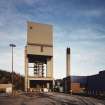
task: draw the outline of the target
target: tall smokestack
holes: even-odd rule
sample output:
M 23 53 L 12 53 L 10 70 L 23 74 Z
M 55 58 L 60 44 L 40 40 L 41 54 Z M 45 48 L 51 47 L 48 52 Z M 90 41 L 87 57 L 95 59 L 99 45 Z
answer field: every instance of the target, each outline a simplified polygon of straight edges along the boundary
M 67 48 L 66 51 L 66 77 L 70 76 L 70 48 Z

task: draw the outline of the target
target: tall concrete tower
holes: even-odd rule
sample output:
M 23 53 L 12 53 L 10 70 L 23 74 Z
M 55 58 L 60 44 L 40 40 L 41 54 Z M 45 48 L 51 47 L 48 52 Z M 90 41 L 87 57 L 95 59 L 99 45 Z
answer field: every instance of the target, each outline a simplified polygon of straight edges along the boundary
M 44 24 L 31 22 L 28 22 L 27 27 L 27 41 L 25 49 L 25 91 L 31 90 L 38 91 L 44 91 L 46 89 L 51 90 L 53 85 L 53 30 L 51 25 Z
M 70 76 L 70 48 L 67 48 L 66 51 L 66 77 Z
M 66 77 L 63 79 L 64 83 L 64 92 L 66 93 L 70 93 L 71 91 L 71 82 L 70 69 L 70 48 L 67 48 L 66 51 Z

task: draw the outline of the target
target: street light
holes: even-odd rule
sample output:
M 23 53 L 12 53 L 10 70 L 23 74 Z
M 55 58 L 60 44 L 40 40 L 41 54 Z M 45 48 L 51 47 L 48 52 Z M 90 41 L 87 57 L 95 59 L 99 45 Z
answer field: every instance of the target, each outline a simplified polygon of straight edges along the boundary
M 12 67 L 11 65 L 12 69 L 12 79 L 11 77 L 12 81 L 11 80 L 12 83 L 12 96 L 13 94 L 13 78 L 14 80 L 13 75 L 13 48 L 17 46 L 14 44 L 10 44 L 9 46 L 11 47 L 12 51 Z

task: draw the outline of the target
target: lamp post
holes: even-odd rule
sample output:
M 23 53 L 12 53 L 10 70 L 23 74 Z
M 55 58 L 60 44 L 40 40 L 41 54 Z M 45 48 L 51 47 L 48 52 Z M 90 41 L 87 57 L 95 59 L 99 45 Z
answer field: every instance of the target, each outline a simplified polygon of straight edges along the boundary
M 12 67 L 11 65 L 12 71 L 12 79 L 11 77 L 12 81 L 11 79 L 12 85 L 12 96 L 13 94 L 13 78 L 14 80 L 13 73 L 13 62 L 14 64 L 13 59 L 13 48 L 17 46 L 14 44 L 10 44 L 9 46 L 11 47 L 12 51 L 12 65 L 11 63 Z

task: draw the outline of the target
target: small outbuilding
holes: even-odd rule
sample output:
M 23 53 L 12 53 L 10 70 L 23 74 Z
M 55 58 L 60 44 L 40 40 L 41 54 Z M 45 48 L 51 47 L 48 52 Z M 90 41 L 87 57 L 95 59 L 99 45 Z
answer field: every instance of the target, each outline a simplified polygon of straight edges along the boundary
M 12 93 L 12 84 L 0 84 L 0 93 Z

